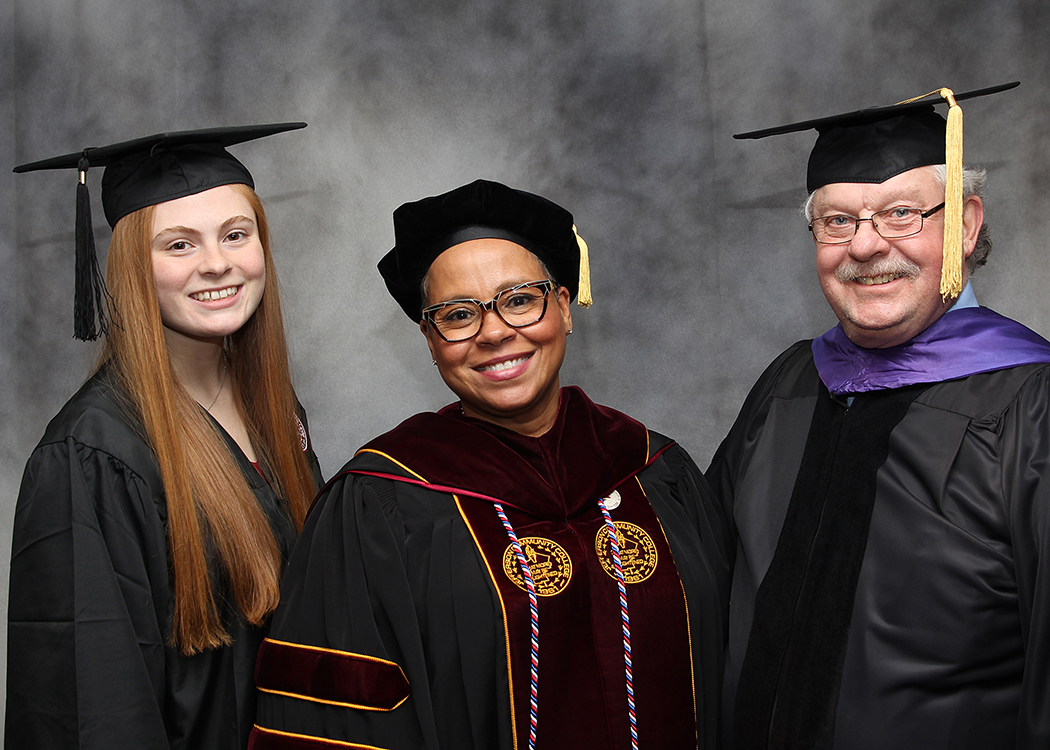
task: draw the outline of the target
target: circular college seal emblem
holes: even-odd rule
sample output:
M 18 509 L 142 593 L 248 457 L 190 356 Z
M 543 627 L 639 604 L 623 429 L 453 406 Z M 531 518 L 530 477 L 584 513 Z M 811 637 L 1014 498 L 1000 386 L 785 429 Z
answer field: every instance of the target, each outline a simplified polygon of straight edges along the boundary
M 540 537 L 526 537 L 518 540 L 532 576 L 536 592 L 539 596 L 553 596 L 562 592 L 571 580 L 572 572 L 571 560 L 564 548 L 555 541 Z M 508 545 L 503 556 L 503 569 L 508 578 L 520 588 L 527 591 L 526 582 L 512 544 Z
M 627 522 L 615 522 L 622 566 L 626 583 L 640 583 L 649 578 L 657 568 L 658 558 L 656 545 L 646 531 L 637 525 Z M 615 579 L 616 575 L 608 529 L 604 525 L 596 535 L 595 547 L 598 558 L 608 575 Z

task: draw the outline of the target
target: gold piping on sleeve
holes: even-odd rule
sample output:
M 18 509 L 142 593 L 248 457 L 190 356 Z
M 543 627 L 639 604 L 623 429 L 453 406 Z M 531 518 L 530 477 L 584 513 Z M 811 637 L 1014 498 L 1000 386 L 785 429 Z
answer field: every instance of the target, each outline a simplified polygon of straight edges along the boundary
M 409 698 L 408 694 L 396 704 L 388 708 L 317 698 L 300 693 L 257 687 L 260 692 L 311 702 L 341 707 L 351 708 L 368 711 L 385 712 L 392 711 L 399 707 Z M 411 686 L 401 666 L 394 662 L 377 657 L 345 651 L 283 641 L 266 637 L 263 641 L 278 645 L 331 654 L 350 657 L 396 667 L 407 685 Z
M 388 750 L 377 746 L 343 741 L 308 735 L 286 732 L 268 728 L 255 724 L 254 729 L 261 733 L 321 743 L 325 745 L 346 748 L 350 748 L 353 750 Z
M 263 641 L 278 645 L 301 649 L 352 657 L 394 666 L 401 670 L 400 666 L 395 662 L 378 657 L 346 651 L 297 643 L 289 642 L 267 637 Z
M 269 694 L 301 700 L 320 704 L 366 711 L 383 712 L 393 711 L 399 707 L 406 701 L 409 696 L 405 696 L 395 705 L 389 708 L 357 704 L 317 698 L 298 693 L 289 692 L 266 688 L 256 687 L 259 691 Z

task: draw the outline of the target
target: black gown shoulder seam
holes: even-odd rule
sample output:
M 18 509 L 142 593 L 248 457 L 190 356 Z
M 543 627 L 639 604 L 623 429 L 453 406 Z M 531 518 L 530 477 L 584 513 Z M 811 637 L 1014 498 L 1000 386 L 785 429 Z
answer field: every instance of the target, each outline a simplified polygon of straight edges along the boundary
M 992 419 L 999 420 L 1011 409 L 1015 406 L 1023 391 L 1027 389 L 1032 380 L 1045 373 L 1050 373 L 1050 364 L 1031 363 L 984 373 L 979 373 L 956 379 L 927 384 L 927 392 L 942 386 L 949 386 L 953 383 L 963 382 L 967 380 L 989 376 L 1008 371 L 1013 373 L 1023 369 L 1031 369 L 1011 390 L 1009 397 L 1005 399 L 999 408 L 979 414 L 974 414 L 944 405 L 933 403 L 925 398 L 925 394 L 921 394 L 916 398 L 916 402 L 927 408 L 944 413 L 954 414 L 972 421 Z
M 62 439 L 58 439 L 38 444 L 31 455 L 30 460 L 34 457 L 44 448 L 57 445 L 64 445 L 72 441 L 75 445 L 98 454 L 105 456 L 117 463 L 129 473 L 149 487 L 150 482 L 143 476 L 141 472 L 133 468 L 125 461 L 108 450 L 83 442 L 72 435 L 67 435 Z

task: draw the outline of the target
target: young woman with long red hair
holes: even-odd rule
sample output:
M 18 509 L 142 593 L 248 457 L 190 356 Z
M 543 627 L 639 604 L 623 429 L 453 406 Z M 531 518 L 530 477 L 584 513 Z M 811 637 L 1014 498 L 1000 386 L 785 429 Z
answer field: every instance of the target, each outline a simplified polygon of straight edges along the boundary
M 264 211 L 247 169 L 224 147 L 303 125 L 293 124 L 167 134 L 29 165 L 18 170 L 78 166 L 83 184 L 87 166 L 104 166 L 103 203 L 113 232 L 104 287 L 91 266 L 90 219 L 78 217 L 77 336 L 94 339 L 96 317 L 106 337 L 93 375 L 53 419 L 28 462 L 17 504 L 11 566 L 6 740 L 9 747 L 245 748 L 254 716 L 254 661 L 268 618 L 278 602 L 280 572 L 321 478 L 291 383 L 277 283 Z M 83 186 L 78 211 L 89 208 Z

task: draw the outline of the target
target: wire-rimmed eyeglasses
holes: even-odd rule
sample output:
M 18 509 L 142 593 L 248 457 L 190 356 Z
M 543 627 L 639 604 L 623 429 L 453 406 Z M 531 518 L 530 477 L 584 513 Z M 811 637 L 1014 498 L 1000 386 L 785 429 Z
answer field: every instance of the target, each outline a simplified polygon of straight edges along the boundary
M 869 218 L 859 218 L 845 214 L 837 214 L 824 216 L 813 219 L 808 227 L 817 242 L 824 244 L 846 244 L 852 241 L 861 222 L 870 221 L 876 232 L 885 239 L 898 239 L 918 234 L 922 229 L 924 220 L 944 208 L 944 202 L 926 211 L 913 207 L 900 206 L 873 213 Z
M 454 299 L 426 307 L 422 311 L 422 316 L 446 342 L 458 342 L 467 340 L 477 335 L 481 329 L 485 310 L 493 310 L 509 327 L 522 328 L 538 323 L 546 314 L 548 293 L 556 286 L 554 281 L 547 279 L 523 283 L 498 292 L 492 300 L 486 303 L 476 299 Z

